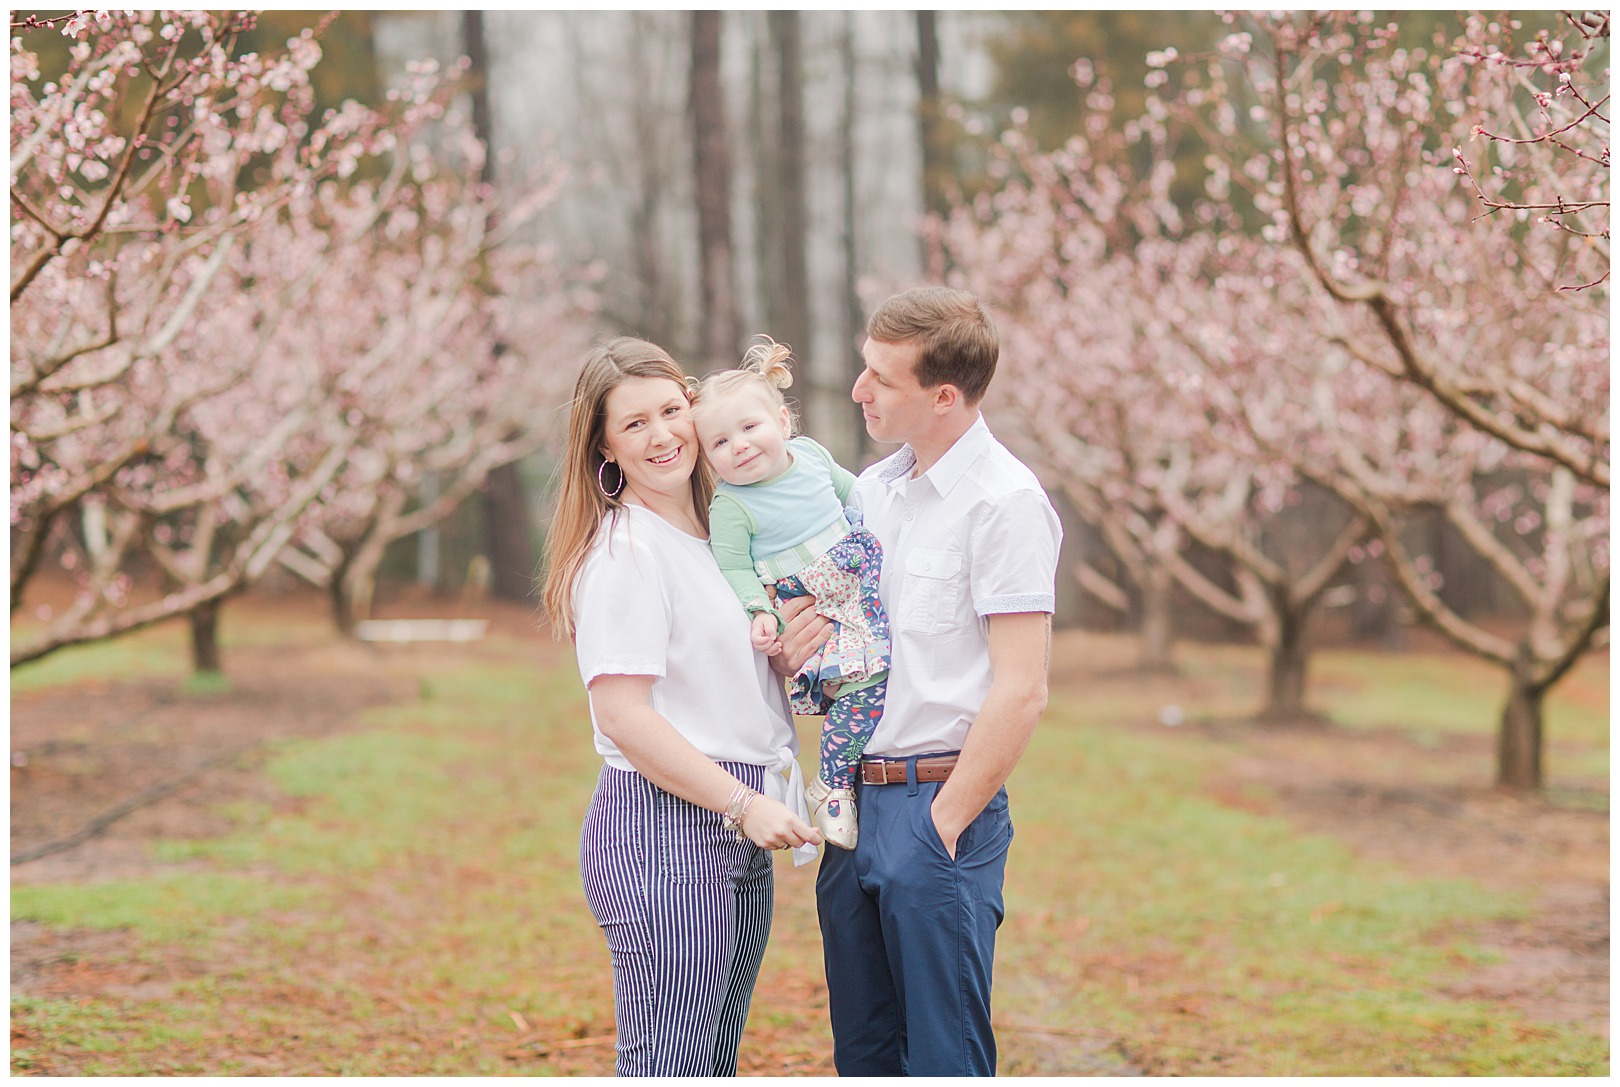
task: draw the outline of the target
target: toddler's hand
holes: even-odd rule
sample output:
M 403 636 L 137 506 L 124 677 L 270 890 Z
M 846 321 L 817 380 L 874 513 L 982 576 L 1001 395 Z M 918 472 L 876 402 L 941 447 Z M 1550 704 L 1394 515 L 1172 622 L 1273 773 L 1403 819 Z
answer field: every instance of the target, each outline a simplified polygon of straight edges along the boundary
M 755 613 L 751 626 L 750 637 L 752 647 L 761 652 L 770 653 L 777 642 L 777 620 L 773 614 L 764 611 Z

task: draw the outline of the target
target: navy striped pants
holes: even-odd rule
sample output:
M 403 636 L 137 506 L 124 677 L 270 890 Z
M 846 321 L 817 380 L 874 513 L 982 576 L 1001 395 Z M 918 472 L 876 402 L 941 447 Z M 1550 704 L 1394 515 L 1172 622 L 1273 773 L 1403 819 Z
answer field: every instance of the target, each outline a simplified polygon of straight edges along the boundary
M 771 854 L 721 827 L 721 816 L 661 790 L 639 774 L 604 765 L 583 826 L 580 863 L 586 898 L 606 937 L 613 965 L 618 1075 L 735 1076 L 740 1039 L 771 926 L 774 884 Z M 723 762 L 722 767 L 757 790 L 763 786 L 763 767 Z

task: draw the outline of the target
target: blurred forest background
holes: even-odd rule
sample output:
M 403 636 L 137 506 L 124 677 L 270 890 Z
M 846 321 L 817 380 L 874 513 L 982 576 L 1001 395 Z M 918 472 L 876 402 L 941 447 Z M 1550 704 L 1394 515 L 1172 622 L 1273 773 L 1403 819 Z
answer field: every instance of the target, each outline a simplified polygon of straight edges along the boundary
M 942 279 L 980 292 L 1002 319 L 1006 361 L 986 414 L 1041 475 L 1068 523 L 1058 622 L 1140 633 L 1144 669 L 1168 668 L 1174 639 L 1257 640 L 1273 655 L 1267 718 L 1305 718 L 1308 648 L 1324 637 L 1399 648 L 1418 622 L 1499 667 L 1509 683 L 1502 721 L 1502 782 L 1537 786 L 1541 698 L 1584 650 L 1607 639 L 1607 18 L 1583 13 L 1228 16 L 1105 12 L 370 12 L 143 17 L 44 14 L 13 20 L 12 557 L 13 665 L 172 617 L 189 617 L 199 671 L 220 671 L 219 608 L 243 587 L 321 586 L 346 631 L 398 586 L 530 600 L 547 518 L 547 479 L 582 346 L 604 330 L 655 339 L 698 372 L 725 366 L 761 331 L 795 347 L 801 424 L 856 468 L 877 458 L 848 399 L 866 310 L 893 289 Z M 71 606 L 25 605 L 28 582 L 43 569 L 78 580 Z

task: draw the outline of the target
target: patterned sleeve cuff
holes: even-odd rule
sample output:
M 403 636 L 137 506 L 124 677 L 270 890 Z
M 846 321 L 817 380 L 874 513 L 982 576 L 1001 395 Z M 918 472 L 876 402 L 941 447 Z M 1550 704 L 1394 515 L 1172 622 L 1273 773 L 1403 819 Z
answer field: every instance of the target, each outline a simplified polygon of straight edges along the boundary
M 749 616 L 751 622 L 756 615 L 762 613 L 769 613 L 776 619 L 777 631 L 779 635 L 785 628 L 785 623 L 776 607 L 766 597 L 758 600 L 750 600 L 743 605 Z
M 975 601 L 975 611 L 981 617 L 999 614 L 1028 613 L 1053 613 L 1055 609 L 1055 594 L 1019 594 L 993 597 Z

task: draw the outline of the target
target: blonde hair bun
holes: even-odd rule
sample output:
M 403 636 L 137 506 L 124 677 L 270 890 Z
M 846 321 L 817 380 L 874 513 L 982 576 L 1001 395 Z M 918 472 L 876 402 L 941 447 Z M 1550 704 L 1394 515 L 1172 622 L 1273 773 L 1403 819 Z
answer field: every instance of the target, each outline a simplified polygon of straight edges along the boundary
M 792 385 L 793 373 L 788 361 L 792 356 L 791 349 L 788 345 L 777 343 L 768 336 L 762 334 L 758 338 L 761 342 L 751 345 L 745 353 L 741 368 L 756 373 L 777 389 L 786 389 Z

